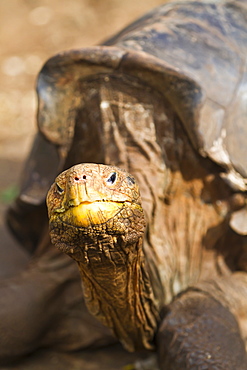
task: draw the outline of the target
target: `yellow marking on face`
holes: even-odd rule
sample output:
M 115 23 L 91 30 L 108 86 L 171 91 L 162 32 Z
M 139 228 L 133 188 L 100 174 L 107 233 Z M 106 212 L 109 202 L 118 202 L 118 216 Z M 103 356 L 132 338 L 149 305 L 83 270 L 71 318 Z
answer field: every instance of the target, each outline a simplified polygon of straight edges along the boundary
M 92 203 L 88 202 L 84 202 L 77 206 L 71 207 L 63 213 L 59 213 L 59 217 L 63 222 L 79 227 L 87 227 L 91 225 L 96 225 L 101 224 L 106 222 L 113 217 L 120 211 L 123 206 L 123 203 L 115 202 L 109 202 L 97 201 Z

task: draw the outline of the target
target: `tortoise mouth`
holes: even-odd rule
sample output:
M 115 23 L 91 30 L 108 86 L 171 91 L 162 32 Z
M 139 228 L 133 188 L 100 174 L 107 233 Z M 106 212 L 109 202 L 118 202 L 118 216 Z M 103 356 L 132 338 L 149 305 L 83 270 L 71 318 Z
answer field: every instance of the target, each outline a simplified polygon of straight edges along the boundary
M 122 202 L 101 200 L 98 200 L 93 202 L 83 202 L 75 206 L 71 206 L 64 210 L 59 209 L 54 211 L 53 215 L 50 221 L 54 223 L 58 219 L 64 223 L 76 227 L 81 227 L 86 228 L 90 226 L 103 224 L 105 223 L 117 215 L 123 208 L 126 202 Z

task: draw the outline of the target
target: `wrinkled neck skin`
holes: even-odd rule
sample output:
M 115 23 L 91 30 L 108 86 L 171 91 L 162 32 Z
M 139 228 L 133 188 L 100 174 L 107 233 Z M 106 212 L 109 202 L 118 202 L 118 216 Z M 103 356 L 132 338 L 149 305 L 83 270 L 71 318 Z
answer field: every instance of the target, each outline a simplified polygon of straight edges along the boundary
M 124 263 L 118 267 L 108 259 L 104 258 L 106 269 L 95 264 L 80 263 L 85 292 L 89 306 L 96 316 L 102 316 L 100 312 L 105 311 L 104 315 L 106 324 L 112 327 L 118 337 L 128 344 L 127 348 L 133 348 L 131 342 L 150 341 L 149 330 L 146 338 L 146 321 L 155 333 L 153 301 L 160 309 L 182 290 L 204 278 L 212 278 L 219 273 L 224 274 L 225 265 L 218 261 L 218 255 L 215 247 L 224 232 L 225 220 L 228 211 L 224 208 L 224 201 L 229 195 L 213 166 L 195 152 L 178 118 L 162 94 L 142 84 L 137 80 L 133 83 L 123 76 L 103 76 L 97 80 L 85 82 L 80 91 L 86 92 L 84 105 L 78 115 L 75 137 L 84 138 L 79 141 L 75 138 L 71 158 L 77 162 L 94 162 L 115 165 L 125 169 L 134 175 L 140 186 L 143 207 L 146 216 L 147 226 L 143 242 L 144 258 L 140 249 L 141 241 L 135 244 L 136 254 L 124 254 Z M 95 248 L 94 242 L 99 249 L 101 242 L 91 240 L 87 245 L 88 250 Z M 98 148 L 97 154 L 92 146 L 92 131 Z M 110 242 L 118 249 L 118 241 L 112 238 Z M 107 248 L 101 252 L 105 257 L 108 252 Z M 121 240 L 119 248 L 125 248 Z M 87 126 L 80 124 L 87 121 Z
M 102 239 L 89 240 L 83 245 L 84 253 L 83 258 L 79 257 L 78 263 L 83 284 L 84 294 L 87 305 L 91 313 L 107 326 L 111 328 L 127 350 L 131 351 L 143 349 L 154 349 L 153 339 L 159 319 L 159 315 L 148 276 L 145 268 L 142 247 L 142 239 L 131 245 L 127 245 L 121 237 L 117 238 L 110 235 Z

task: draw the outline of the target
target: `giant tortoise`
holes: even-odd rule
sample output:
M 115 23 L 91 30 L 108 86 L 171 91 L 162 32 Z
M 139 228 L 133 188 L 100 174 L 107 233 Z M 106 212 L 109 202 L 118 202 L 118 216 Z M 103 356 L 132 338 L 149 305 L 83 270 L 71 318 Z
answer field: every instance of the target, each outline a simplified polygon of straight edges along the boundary
M 77 261 L 81 273 L 85 300 L 90 312 L 111 330 L 128 350 L 157 350 L 160 369 L 247 369 L 245 342 L 247 337 L 247 247 L 246 243 L 247 225 L 246 193 L 247 187 L 246 105 L 247 93 L 247 2 L 243 0 L 171 2 L 155 9 L 100 46 L 68 51 L 54 56 L 42 68 L 37 81 L 38 103 L 38 132 L 24 170 L 20 195 L 8 213 L 8 224 L 20 242 L 33 256 L 33 261 L 18 282 L 22 297 L 18 313 L 13 307 L 9 316 L 17 314 L 14 336 L 9 328 L 10 320 L 4 320 L 1 331 L 7 333 L 0 343 L 2 359 L 10 356 L 10 348 L 15 348 L 15 355 L 26 354 L 42 345 L 65 351 L 112 343 L 114 339 L 110 332 L 88 313 L 80 290 L 76 264 L 49 243 L 45 200 L 47 191 L 58 175 L 48 195 L 50 230 L 53 243 Z M 14 292 L 6 303 L 13 301 Z

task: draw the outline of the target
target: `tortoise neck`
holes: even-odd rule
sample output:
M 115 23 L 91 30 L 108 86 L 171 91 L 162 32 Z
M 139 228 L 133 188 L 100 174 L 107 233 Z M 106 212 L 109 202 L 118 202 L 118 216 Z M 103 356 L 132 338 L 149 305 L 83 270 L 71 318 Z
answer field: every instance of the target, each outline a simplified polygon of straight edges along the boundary
M 154 349 L 153 339 L 159 319 L 159 315 L 156 302 L 155 301 L 149 277 L 146 271 L 144 258 L 142 248 L 142 238 L 133 244 L 129 244 L 125 242 L 123 237 L 119 237 L 107 236 L 100 240 L 98 239 L 91 243 L 87 243 L 83 245 L 83 252 L 84 256 L 77 259 L 82 279 L 86 303 L 91 313 L 95 316 L 105 325 L 111 328 L 115 334 L 127 350 L 132 351 L 142 349 Z

